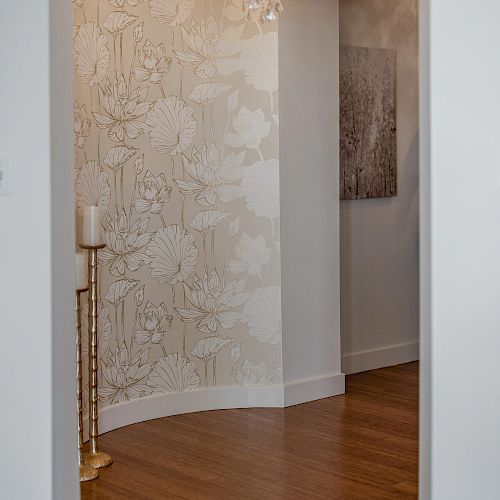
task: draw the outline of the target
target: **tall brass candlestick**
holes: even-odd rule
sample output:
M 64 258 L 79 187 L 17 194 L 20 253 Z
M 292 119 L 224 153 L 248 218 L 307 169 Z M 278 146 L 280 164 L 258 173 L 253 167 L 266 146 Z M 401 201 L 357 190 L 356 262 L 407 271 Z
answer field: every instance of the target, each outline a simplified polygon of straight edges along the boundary
M 105 245 L 93 246 L 87 246 L 81 245 L 82 248 L 88 249 L 88 274 L 89 290 L 88 299 L 89 309 L 88 314 L 89 336 L 89 451 L 84 454 L 84 463 L 94 468 L 99 468 L 107 466 L 111 464 L 112 460 L 111 456 L 98 450 L 98 297 L 97 274 L 97 250 L 105 247 Z
M 76 291 L 76 328 L 77 334 L 76 347 L 77 369 L 77 401 L 78 423 L 78 452 L 79 470 L 80 482 L 89 481 L 99 477 L 98 471 L 90 466 L 83 463 L 83 415 L 82 392 L 82 357 L 81 353 L 82 349 L 81 322 L 81 294 L 86 292 L 89 289 L 81 289 Z

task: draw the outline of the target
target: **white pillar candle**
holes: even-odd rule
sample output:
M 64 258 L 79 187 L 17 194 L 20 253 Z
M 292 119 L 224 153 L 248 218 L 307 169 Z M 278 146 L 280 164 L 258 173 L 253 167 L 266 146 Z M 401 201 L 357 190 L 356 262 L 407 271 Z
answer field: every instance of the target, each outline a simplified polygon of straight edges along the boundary
M 83 253 L 76 253 L 76 290 L 83 290 L 88 288 L 88 278 L 87 280 L 88 272 L 88 268 L 87 255 Z
M 85 246 L 94 247 L 102 245 L 103 241 L 101 236 L 100 217 L 100 210 L 98 206 L 82 207 L 82 239 L 81 244 Z

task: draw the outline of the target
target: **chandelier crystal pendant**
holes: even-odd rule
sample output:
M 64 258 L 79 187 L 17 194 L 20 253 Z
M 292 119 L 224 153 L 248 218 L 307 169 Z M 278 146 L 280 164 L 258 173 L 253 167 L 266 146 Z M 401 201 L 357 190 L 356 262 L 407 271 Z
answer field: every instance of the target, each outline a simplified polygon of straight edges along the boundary
M 278 14 L 283 11 L 283 5 L 281 0 L 243 0 L 243 9 L 249 21 L 255 21 L 258 19 L 263 23 L 277 21 Z

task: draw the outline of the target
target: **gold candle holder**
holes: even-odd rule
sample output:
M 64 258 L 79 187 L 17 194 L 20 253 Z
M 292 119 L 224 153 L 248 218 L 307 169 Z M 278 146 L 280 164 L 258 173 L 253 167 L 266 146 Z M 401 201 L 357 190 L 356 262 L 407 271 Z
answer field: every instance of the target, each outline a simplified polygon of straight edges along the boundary
M 98 450 L 98 343 L 98 298 L 97 267 L 98 261 L 97 256 L 98 250 L 105 247 L 105 245 L 93 246 L 79 245 L 83 248 L 88 250 L 88 281 L 89 287 L 88 300 L 89 308 L 88 315 L 89 337 L 89 450 L 83 457 L 85 464 L 95 468 L 99 468 L 107 466 L 112 463 L 112 459 L 110 455 Z
M 78 424 L 78 452 L 79 472 L 80 482 L 83 482 L 93 480 L 99 477 L 98 471 L 90 466 L 83 463 L 83 415 L 82 392 L 82 353 L 81 317 L 81 294 L 87 292 L 88 288 L 82 289 L 76 291 L 76 329 L 77 333 L 76 348 L 77 370 L 77 402 Z

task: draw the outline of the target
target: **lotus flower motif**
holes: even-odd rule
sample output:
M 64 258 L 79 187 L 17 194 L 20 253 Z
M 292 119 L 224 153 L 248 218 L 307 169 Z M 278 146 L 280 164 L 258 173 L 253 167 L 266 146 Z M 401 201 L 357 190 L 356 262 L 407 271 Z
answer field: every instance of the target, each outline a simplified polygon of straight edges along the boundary
M 139 176 L 142 172 L 144 168 L 144 153 L 135 159 L 134 164 L 137 176 L 138 174 Z
M 134 298 L 135 305 L 138 307 L 142 305 L 144 301 L 144 297 L 145 285 L 142 285 L 136 292 Z
M 130 93 L 123 75 L 112 84 L 109 79 L 104 89 L 99 89 L 99 95 L 100 105 L 102 113 L 94 112 L 94 116 L 97 124 L 101 129 L 109 129 L 108 134 L 111 140 L 118 142 L 123 142 L 126 134 L 130 139 L 135 139 L 140 135 L 148 130 L 146 123 L 142 119 L 150 108 L 150 104 L 146 102 L 149 88 L 138 87 Z
M 190 224 L 191 227 L 196 230 L 205 235 L 214 230 L 216 226 L 231 214 L 223 212 L 216 210 L 206 210 L 199 213 L 195 216 Z
M 195 0 L 150 0 L 150 15 L 158 22 L 173 27 L 180 25 L 185 22 L 192 13 L 195 6 Z
M 144 22 L 142 22 L 135 26 L 133 33 L 133 38 L 135 43 L 138 43 L 142 41 L 144 34 Z
M 240 188 L 236 189 L 232 192 L 226 191 L 230 195 L 223 200 L 228 201 L 232 198 L 240 196 L 245 197 L 248 210 L 255 213 L 259 217 L 266 217 L 273 219 L 279 216 L 280 210 L 279 196 L 275 193 L 279 193 L 279 164 L 278 160 L 272 159 L 261 162 L 257 162 L 249 168 L 243 177 Z
M 274 92 L 278 89 L 278 34 L 275 32 L 269 32 L 262 35 L 256 35 L 251 39 L 246 42 L 241 52 L 240 59 L 244 67 L 245 77 L 248 84 L 253 86 L 255 90 L 261 91 Z
M 190 94 L 189 97 L 192 101 L 201 106 L 204 107 L 213 103 L 217 98 L 221 96 L 226 92 L 231 89 L 231 86 L 219 83 L 210 82 L 206 82 L 197 85 Z
M 149 376 L 147 383 L 151 387 L 153 391 L 166 393 L 173 392 L 184 392 L 198 389 L 200 384 L 200 378 L 197 372 L 197 368 L 196 364 L 178 353 L 173 353 L 159 359 Z
M 125 164 L 129 160 L 139 151 L 135 148 L 127 146 L 117 146 L 110 149 L 106 155 L 103 163 L 115 173 L 121 169 Z
M 281 291 L 280 287 L 275 286 L 273 287 L 263 288 L 257 289 L 246 303 L 244 309 L 244 313 L 248 319 L 249 332 L 252 337 L 256 337 L 259 342 L 272 344 L 274 345 L 279 343 L 281 339 L 282 329 L 281 306 Z
M 272 250 L 266 247 L 266 241 L 261 235 L 254 239 L 246 234 L 244 234 L 235 246 L 235 253 L 238 260 L 231 260 L 229 263 L 229 270 L 234 274 L 245 272 L 251 275 L 260 277 L 261 275 L 262 266 L 269 263 L 272 255 Z
M 90 134 L 91 121 L 88 117 L 87 111 L 85 105 L 80 107 L 75 101 L 73 110 L 74 124 L 74 146 L 80 149 L 84 148 L 88 137 Z
M 174 285 L 180 282 L 184 282 L 195 270 L 198 259 L 198 251 L 194 237 L 188 233 L 182 228 L 176 225 L 172 225 L 165 228 L 159 229 L 152 239 L 147 249 L 147 255 L 151 259 L 150 268 L 152 277 L 158 279 L 159 282 Z
M 262 110 L 259 108 L 253 112 L 242 106 L 238 114 L 233 120 L 233 126 L 236 132 L 228 134 L 226 142 L 234 148 L 239 148 L 245 146 L 251 149 L 259 150 L 262 139 L 266 138 L 269 134 L 271 129 L 271 123 L 265 121 L 265 116 Z
M 125 4 L 125 1 L 126 1 L 129 6 L 133 7 L 138 5 L 144 1 L 144 0 L 109 0 L 109 2 L 113 7 L 118 8 L 123 8 Z
M 174 156 L 183 152 L 193 144 L 195 138 L 197 126 L 193 109 L 176 96 L 169 96 L 169 97 L 157 100 L 152 109 L 147 116 L 147 124 L 150 129 L 150 136 L 151 146 L 159 152 L 163 154 Z
M 81 25 L 78 29 L 74 42 L 74 50 L 76 57 L 76 74 L 81 77 L 84 83 L 93 86 L 99 84 L 106 75 L 109 66 L 110 58 L 110 51 L 108 47 L 107 40 L 95 22 L 89 22 Z
M 142 182 L 138 182 L 138 196 L 134 199 L 133 206 L 137 212 L 142 213 L 149 211 L 153 214 L 157 214 L 161 212 L 164 206 L 170 199 L 171 192 L 172 188 L 167 185 L 167 181 L 163 173 L 156 177 L 151 174 L 151 172 L 147 171 Z
M 129 26 L 135 22 L 138 17 L 134 15 L 123 11 L 116 11 L 109 14 L 104 22 L 104 26 L 110 33 L 113 37 L 117 37 L 120 34 Z
M 107 247 L 99 253 L 99 258 L 100 262 L 105 265 L 110 265 L 110 272 L 115 276 L 122 276 L 125 272 L 125 268 L 131 271 L 137 271 L 137 269 L 149 260 L 143 249 L 149 242 L 152 236 L 147 232 L 149 219 L 140 219 L 131 224 L 128 219 L 127 215 L 123 209 L 121 212 L 113 217 L 108 214 L 106 223 L 102 231 L 104 241 Z
M 158 344 L 163 341 L 165 333 L 167 333 L 171 328 L 173 317 L 169 315 L 165 304 L 163 303 L 156 307 L 148 301 L 142 313 L 139 314 L 138 321 L 138 329 L 134 332 L 133 341 L 138 344 L 146 344 L 148 341 L 154 344 Z
M 171 62 L 171 58 L 166 56 L 166 50 L 164 45 L 160 44 L 155 47 L 149 40 L 145 42 L 142 50 L 139 50 L 139 65 L 133 68 L 133 72 L 135 79 L 141 82 L 148 81 L 154 84 L 159 84 L 163 78 L 164 73 L 170 69 Z
M 230 353 L 230 360 L 232 364 L 234 364 L 238 362 L 241 356 L 241 343 L 237 344 L 231 348 Z
M 266 365 L 262 362 L 257 365 L 253 365 L 250 361 L 246 360 L 243 364 L 241 368 L 236 371 L 235 375 L 236 381 L 238 385 L 245 386 L 262 386 L 269 385 L 271 381 L 271 377 L 267 375 L 267 370 Z
M 152 369 L 153 365 L 148 363 L 149 355 L 149 349 L 140 350 L 130 360 L 130 354 L 127 348 L 117 348 L 114 353 L 110 352 L 107 359 L 102 358 L 102 373 L 105 380 L 109 387 L 103 387 L 99 389 L 99 398 L 104 401 L 109 401 L 111 405 L 122 403 L 149 395 L 153 390 L 147 385 L 140 382 L 148 376 Z
M 201 152 L 194 147 L 191 160 L 183 156 L 184 167 L 193 180 L 174 180 L 183 195 L 196 195 L 196 202 L 203 206 L 213 206 L 216 201 L 217 195 L 223 190 L 225 185 L 237 179 L 242 173 L 241 167 L 245 157 L 245 152 L 230 155 L 221 162 L 219 156 L 217 149 L 213 143 L 207 147 L 205 146 Z
M 174 308 L 183 322 L 197 322 L 196 326 L 199 331 L 206 334 L 215 334 L 219 325 L 224 329 L 230 329 L 246 320 L 245 315 L 235 310 L 247 301 L 248 294 L 242 292 L 245 285 L 245 280 L 235 281 L 223 286 L 217 273 L 214 269 L 210 274 L 206 273 L 202 281 L 195 274 L 193 286 L 184 285 L 186 296 L 194 308 Z
M 115 307 L 122 303 L 129 293 L 136 287 L 139 282 L 135 280 L 122 279 L 115 282 L 110 286 L 104 298 Z
M 77 177 L 75 189 L 77 198 L 77 203 L 78 207 L 93 206 L 98 206 L 105 210 L 109 204 L 110 200 L 111 192 L 108 175 L 95 161 L 91 161 L 83 166 Z
M 200 78 L 213 78 L 216 71 L 221 69 L 221 65 L 224 59 L 236 53 L 240 50 L 239 44 L 229 38 L 237 33 L 233 31 L 225 32 L 223 37 L 219 37 L 219 33 L 216 21 L 211 15 L 208 19 L 203 19 L 198 23 L 192 19 L 190 30 L 186 30 L 183 25 L 181 28 L 183 39 L 190 51 L 188 52 L 173 50 L 180 64 L 186 66 L 194 66 L 194 72 Z
M 201 340 L 196 344 L 191 352 L 191 354 L 206 363 L 215 356 L 226 347 L 234 341 L 233 339 L 225 337 L 217 336 L 208 337 Z

